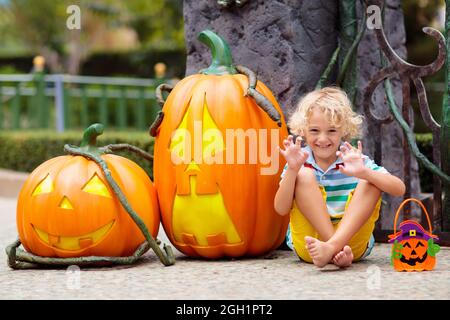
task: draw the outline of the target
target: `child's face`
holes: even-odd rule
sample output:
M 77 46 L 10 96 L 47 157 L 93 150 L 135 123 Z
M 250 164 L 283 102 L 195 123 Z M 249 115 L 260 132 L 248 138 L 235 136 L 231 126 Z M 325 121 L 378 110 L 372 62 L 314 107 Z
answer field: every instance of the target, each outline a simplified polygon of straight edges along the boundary
M 310 146 L 316 160 L 324 160 L 335 161 L 336 157 L 336 152 L 340 145 L 341 139 L 343 135 L 341 129 L 331 124 L 324 113 L 318 110 L 313 110 L 306 128 L 303 134 L 307 144 Z

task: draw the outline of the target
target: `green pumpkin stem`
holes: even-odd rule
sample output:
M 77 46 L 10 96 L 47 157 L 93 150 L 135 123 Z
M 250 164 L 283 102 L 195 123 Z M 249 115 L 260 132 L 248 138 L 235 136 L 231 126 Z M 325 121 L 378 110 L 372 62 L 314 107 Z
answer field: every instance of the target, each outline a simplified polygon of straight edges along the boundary
M 80 147 L 87 147 L 87 148 L 91 147 L 96 148 L 97 142 L 97 137 L 101 135 L 103 133 L 104 129 L 104 125 L 100 123 L 96 123 L 89 126 L 89 127 L 84 130 L 82 141 L 80 145 Z
M 231 52 L 229 47 L 225 40 L 211 30 L 205 30 L 198 34 L 198 39 L 207 46 L 211 50 L 212 58 L 212 63 L 208 68 L 200 70 L 199 73 L 206 74 L 224 75 L 225 74 L 238 74 L 233 64 Z

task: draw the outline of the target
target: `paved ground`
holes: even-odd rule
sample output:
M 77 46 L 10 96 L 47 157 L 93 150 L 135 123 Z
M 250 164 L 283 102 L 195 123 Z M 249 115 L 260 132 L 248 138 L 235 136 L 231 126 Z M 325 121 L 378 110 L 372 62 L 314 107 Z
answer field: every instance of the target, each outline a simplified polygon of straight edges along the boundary
M 300 262 L 291 251 L 276 251 L 266 258 L 238 260 L 204 261 L 188 258 L 177 252 L 177 262 L 174 266 L 164 267 L 150 250 L 139 264 L 130 267 L 92 268 L 79 271 L 55 270 L 30 270 L 22 271 L 12 270 L 7 266 L 4 248 L 16 238 L 15 215 L 16 198 L 0 198 L 0 246 L 2 250 L 0 257 L 0 299 L 165 299 L 169 300 L 180 299 L 253 299 L 400 299 L 450 299 L 450 248 L 443 248 L 439 254 L 436 268 L 433 272 L 411 273 L 396 273 L 389 264 L 390 246 L 383 244 L 376 245 L 372 254 L 366 261 L 358 263 L 345 270 L 339 270 L 331 265 L 323 269 L 318 269 L 311 265 Z M 165 237 L 161 232 L 160 239 Z
M 28 175 L 27 173 L 19 172 L 10 170 L 2 169 L 0 167 L 0 197 L 14 197 L 19 194 L 20 190 Z

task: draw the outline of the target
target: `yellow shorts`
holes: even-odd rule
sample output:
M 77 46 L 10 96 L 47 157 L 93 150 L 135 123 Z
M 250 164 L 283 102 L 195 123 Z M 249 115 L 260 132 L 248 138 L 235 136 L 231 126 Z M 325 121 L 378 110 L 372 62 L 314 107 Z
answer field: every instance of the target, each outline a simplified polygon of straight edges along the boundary
M 306 244 L 304 239 L 306 235 L 316 238 L 320 238 L 317 232 L 300 211 L 296 205 L 294 200 L 293 206 L 290 212 L 290 230 L 294 248 L 298 256 L 303 260 L 312 264 L 312 260 L 305 246 Z M 373 213 L 369 219 L 351 239 L 348 244 L 352 249 L 355 261 L 359 260 L 364 254 L 368 246 L 370 238 L 374 229 L 375 223 L 378 218 L 381 205 L 381 196 L 373 211 Z M 339 228 L 340 220 L 343 215 L 337 217 L 333 217 L 332 222 L 335 229 Z M 353 190 L 347 200 L 345 207 L 347 209 L 353 195 Z M 326 193 L 321 185 L 320 188 L 325 202 L 326 198 Z

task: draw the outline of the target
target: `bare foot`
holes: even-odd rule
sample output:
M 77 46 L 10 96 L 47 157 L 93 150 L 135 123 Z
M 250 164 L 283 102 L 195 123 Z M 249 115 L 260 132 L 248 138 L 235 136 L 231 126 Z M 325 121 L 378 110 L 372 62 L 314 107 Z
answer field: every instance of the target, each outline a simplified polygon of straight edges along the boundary
M 312 259 L 314 264 L 318 267 L 323 267 L 331 261 L 337 250 L 334 247 L 334 246 L 326 242 L 321 241 L 312 237 L 306 236 L 305 239 L 306 243 L 306 247 Z
M 343 249 L 343 250 L 336 254 L 332 260 L 335 265 L 341 268 L 347 267 L 351 265 L 354 257 L 351 249 L 347 244 Z

